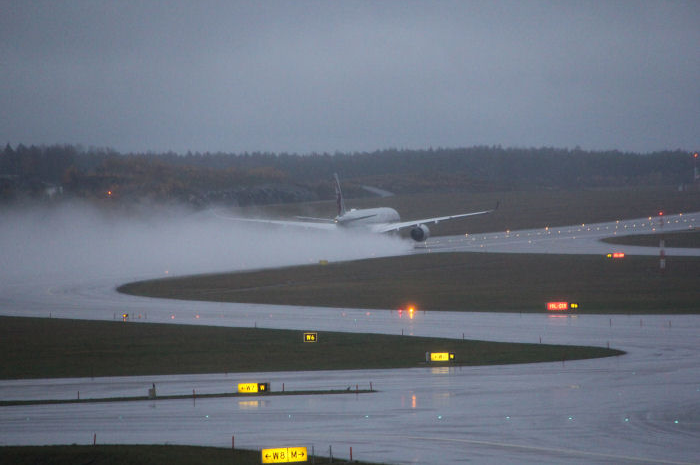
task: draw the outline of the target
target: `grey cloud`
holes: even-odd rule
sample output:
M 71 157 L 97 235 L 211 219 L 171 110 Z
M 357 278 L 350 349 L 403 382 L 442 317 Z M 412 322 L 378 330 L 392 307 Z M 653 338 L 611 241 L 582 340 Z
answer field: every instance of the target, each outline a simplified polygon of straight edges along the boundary
M 697 2 L 475 2 L 196 2 L 75 2 L 4 2 L 0 30 L 0 55 L 2 62 L 0 136 L 9 142 L 38 143 L 73 142 L 127 150 L 226 151 L 263 150 L 300 152 L 486 144 L 525 146 L 543 145 L 645 151 L 667 148 L 696 148 L 700 126 L 696 106 L 700 99 L 700 58 L 698 54 L 700 6 Z

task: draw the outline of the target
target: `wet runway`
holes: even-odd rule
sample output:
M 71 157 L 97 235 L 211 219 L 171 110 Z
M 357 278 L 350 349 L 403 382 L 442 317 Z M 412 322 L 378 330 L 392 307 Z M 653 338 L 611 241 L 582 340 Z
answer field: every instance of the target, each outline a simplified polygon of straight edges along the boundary
M 509 341 L 594 345 L 616 347 L 629 352 L 622 357 L 572 362 L 486 367 L 443 367 L 401 370 L 364 370 L 288 373 L 225 374 L 0 382 L 0 399 L 31 398 L 80 398 L 141 395 L 155 382 L 160 395 L 231 391 L 238 382 L 272 382 L 272 390 L 327 389 L 368 388 L 370 381 L 378 393 L 353 395 L 170 400 L 95 404 L 7 407 L 0 408 L 0 444 L 91 443 L 95 433 L 99 443 L 152 443 L 195 444 L 230 447 L 233 435 L 238 447 L 253 448 L 305 445 L 326 456 L 332 444 L 334 456 L 347 457 L 352 446 L 354 459 L 402 464 L 513 463 L 700 463 L 700 316 L 586 315 L 571 317 L 525 314 L 417 312 L 412 320 L 397 312 L 172 301 L 119 295 L 112 288 L 132 277 L 104 276 L 77 282 L 55 276 L 41 276 L 42 285 L 28 281 L 1 283 L 0 311 L 4 314 L 111 320 L 126 312 L 133 321 L 299 329 L 374 332 Z M 603 253 L 614 250 L 633 254 L 637 248 L 597 243 L 598 236 L 656 229 L 654 222 L 638 221 L 446 238 L 429 241 L 427 251 L 526 251 L 557 253 Z M 694 228 L 700 217 L 696 214 L 668 218 L 663 230 Z M 667 255 L 697 253 L 695 249 L 667 250 Z M 656 255 L 659 249 L 644 249 L 645 253 Z
M 629 255 L 659 255 L 659 248 L 608 244 L 599 240 L 603 238 L 630 235 L 668 233 L 693 230 L 700 227 L 700 214 L 692 213 L 666 216 L 660 216 L 604 223 L 586 224 L 558 227 L 544 227 L 539 229 L 508 231 L 494 233 L 441 237 L 433 238 L 427 242 L 426 249 L 430 251 L 470 251 L 514 253 L 594 254 L 604 255 L 611 252 L 623 252 Z M 700 251 L 692 248 L 665 248 L 666 256 L 699 256 Z

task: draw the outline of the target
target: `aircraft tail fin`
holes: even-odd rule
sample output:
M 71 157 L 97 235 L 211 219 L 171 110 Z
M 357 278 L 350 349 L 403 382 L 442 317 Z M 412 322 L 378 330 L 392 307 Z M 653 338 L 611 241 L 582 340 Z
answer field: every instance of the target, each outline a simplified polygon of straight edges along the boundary
M 339 179 L 336 172 L 334 175 L 335 182 L 336 200 L 337 205 L 338 217 L 344 215 L 346 211 L 344 200 L 341 189 Z

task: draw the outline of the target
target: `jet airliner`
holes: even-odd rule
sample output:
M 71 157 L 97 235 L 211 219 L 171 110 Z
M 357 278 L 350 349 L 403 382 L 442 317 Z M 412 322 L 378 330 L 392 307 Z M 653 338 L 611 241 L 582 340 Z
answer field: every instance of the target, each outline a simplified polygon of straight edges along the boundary
M 410 237 L 417 242 L 425 242 L 430 235 L 430 231 L 426 223 L 432 223 L 436 224 L 443 221 L 492 213 L 496 208 L 489 210 L 407 221 L 402 222 L 399 213 L 393 208 L 383 207 L 364 209 L 346 209 L 344 199 L 337 174 L 334 174 L 337 209 L 337 216 L 333 219 L 321 218 L 297 217 L 300 221 L 274 220 L 232 217 L 225 217 L 232 220 L 309 228 L 331 230 L 361 228 L 377 233 L 395 232 L 410 228 Z

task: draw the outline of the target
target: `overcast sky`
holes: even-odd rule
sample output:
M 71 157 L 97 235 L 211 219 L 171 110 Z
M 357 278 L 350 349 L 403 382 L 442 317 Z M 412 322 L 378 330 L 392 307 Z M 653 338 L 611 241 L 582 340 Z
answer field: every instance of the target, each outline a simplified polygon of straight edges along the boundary
M 458 147 L 476 145 L 581 147 L 585 149 L 616 149 L 643 152 L 678 148 L 696 151 L 700 146 L 700 1 L 359 1 L 99 1 L 56 1 L 0 0 L 0 143 L 27 144 L 76 143 L 125 151 L 272 151 L 276 152 L 369 151 L 385 148 Z

